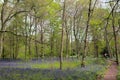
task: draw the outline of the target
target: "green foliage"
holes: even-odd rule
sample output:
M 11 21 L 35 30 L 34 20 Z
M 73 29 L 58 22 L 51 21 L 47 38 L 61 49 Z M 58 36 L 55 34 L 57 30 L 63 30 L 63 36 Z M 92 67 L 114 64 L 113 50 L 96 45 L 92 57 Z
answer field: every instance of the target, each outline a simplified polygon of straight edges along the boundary
M 47 9 L 49 14 L 49 18 L 56 17 L 57 16 L 57 12 L 61 9 L 60 4 L 56 2 L 52 2 L 51 4 L 47 6 Z

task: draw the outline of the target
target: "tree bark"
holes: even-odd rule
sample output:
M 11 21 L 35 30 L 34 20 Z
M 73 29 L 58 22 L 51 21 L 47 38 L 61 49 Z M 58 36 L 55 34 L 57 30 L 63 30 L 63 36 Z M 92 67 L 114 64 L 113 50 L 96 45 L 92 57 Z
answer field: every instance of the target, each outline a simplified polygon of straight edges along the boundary
M 27 48 L 28 44 L 27 40 L 28 36 L 27 29 L 27 14 L 25 14 L 25 61 L 27 57 Z
M 87 44 L 87 38 L 89 25 L 90 20 L 91 16 L 91 8 L 92 0 L 89 0 L 89 4 L 88 15 L 88 19 L 86 25 L 87 23 L 85 33 L 84 46 L 84 53 L 82 55 L 81 67 L 85 67 L 85 62 L 84 61 L 85 57 L 87 50 L 86 52 Z
M 51 35 L 50 44 L 51 42 L 50 46 L 51 48 L 50 52 L 50 56 L 51 58 L 54 54 L 54 33 L 55 35 L 54 30 L 53 32 L 51 28 Z M 53 54 L 53 55 L 52 56 L 52 54 Z
M 97 39 L 94 33 L 93 37 L 94 45 L 94 53 L 95 57 L 99 58 L 97 57 L 99 57 L 98 50 Z
M 43 22 L 42 20 L 40 24 L 41 28 L 41 35 L 40 39 L 41 43 L 41 57 L 43 58 L 44 57 L 43 46 Z
M 37 19 L 35 17 L 35 40 L 38 40 L 37 39 Z M 39 55 L 38 57 L 38 46 L 36 41 L 35 42 L 35 53 L 38 60 Z
M 114 13 L 114 9 L 112 12 L 112 25 L 114 38 L 114 46 L 115 50 L 116 60 L 117 65 L 119 65 L 118 53 L 117 44 L 117 38 L 115 28 L 115 20 Z
M 108 35 L 107 37 L 108 33 L 107 27 L 108 25 L 108 18 L 105 26 L 105 39 L 106 43 L 105 47 L 107 48 L 108 54 L 108 55 L 112 56 L 110 54 L 110 50 L 109 46 Z
M 32 22 L 32 17 L 30 15 L 30 21 L 29 25 L 30 23 L 29 28 L 29 33 L 28 46 L 28 50 L 30 56 L 31 54 L 31 37 L 30 39 L 31 35 L 31 32 L 32 24 L 31 20 Z
M 63 51 L 64 39 L 64 31 L 65 21 L 64 23 L 65 17 L 65 8 L 66 0 L 64 0 L 63 4 L 63 8 L 62 19 L 62 26 L 61 39 L 60 52 L 60 70 L 62 70 L 63 60 Z

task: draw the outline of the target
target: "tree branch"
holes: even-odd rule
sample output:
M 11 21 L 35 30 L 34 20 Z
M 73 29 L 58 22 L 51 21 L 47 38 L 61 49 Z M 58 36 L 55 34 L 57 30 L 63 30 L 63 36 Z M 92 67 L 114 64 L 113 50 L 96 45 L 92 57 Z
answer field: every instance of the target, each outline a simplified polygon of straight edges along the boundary
M 27 36 L 19 35 L 11 31 L 0 31 L 0 33 L 9 33 L 15 36 L 27 38 L 25 37 Z M 40 44 L 44 44 L 42 43 L 40 41 L 30 37 L 26 37 Z M 45 44 L 47 43 L 43 43 Z
M 26 12 L 30 12 L 28 11 L 19 11 L 15 13 L 7 18 L 4 22 L 4 24 L 8 21 L 10 20 L 15 16 L 21 13 Z

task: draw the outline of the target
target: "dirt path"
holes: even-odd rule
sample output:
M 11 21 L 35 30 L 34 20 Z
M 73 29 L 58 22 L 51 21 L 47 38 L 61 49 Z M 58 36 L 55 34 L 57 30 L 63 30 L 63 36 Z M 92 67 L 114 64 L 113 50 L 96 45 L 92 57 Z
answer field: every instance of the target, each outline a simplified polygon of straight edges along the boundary
M 117 71 L 117 67 L 116 62 L 112 62 L 112 63 L 107 72 L 106 72 L 103 80 L 118 80 L 116 79 Z

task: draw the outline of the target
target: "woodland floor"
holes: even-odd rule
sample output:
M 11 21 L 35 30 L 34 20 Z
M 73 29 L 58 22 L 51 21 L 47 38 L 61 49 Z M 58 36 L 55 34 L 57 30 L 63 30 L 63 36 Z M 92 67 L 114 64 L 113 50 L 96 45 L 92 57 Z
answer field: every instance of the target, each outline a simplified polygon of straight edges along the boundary
M 117 67 L 117 66 L 116 62 L 113 62 L 113 60 L 111 65 L 112 66 L 110 66 L 105 74 L 105 75 L 103 80 L 118 80 L 116 78 L 117 74 L 117 70 L 118 72 Z

